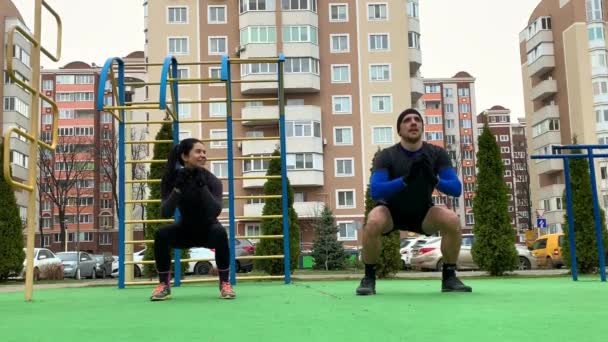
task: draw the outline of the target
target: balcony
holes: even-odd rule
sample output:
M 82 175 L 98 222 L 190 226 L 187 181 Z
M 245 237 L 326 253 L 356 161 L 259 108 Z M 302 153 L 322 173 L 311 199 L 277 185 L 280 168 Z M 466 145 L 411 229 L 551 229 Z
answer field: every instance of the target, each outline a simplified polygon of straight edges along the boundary
M 526 42 L 526 51 L 530 51 L 536 47 L 541 43 L 554 43 L 552 31 L 550 30 L 539 30 L 537 33 Z
M 25 142 L 20 139 L 16 137 L 11 137 L 10 142 L 10 150 L 14 150 L 22 153 L 26 155 L 29 155 L 29 142 Z
M 275 11 L 249 11 L 243 13 L 239 15 L 239 30 L 249 26 L 261 26 L 274 25 L 276 21 Z
M 284 77 L 286 93 L 312 93 L 320 91 L 320 76 L 312 73 L 286 73 Z M 278 90 L 278 82 L 266 82 L 262 83 L 241 83 L 241 93 L 244 95 L 267 94 L 277 94 Z M 276 80 L 277 76 L 274 74 L 263 74 L 261 75 L 251 75 L 243 76 L 242 80 L 256 81 L 267 80 Z
M 323 202 L 294 202 L 293 206 L 299 218 L 311 218 L 318 217 L 319 213 L 322 211 L 324 204 Z M 262 215 L 264 204 L 248 204 L 244 205 L 244 216 L 258 216 Z
M 536 163 L 535 165 L 536 173 L 540 175 L 543 174 L 549 174 L 563 171 L 563 162 L 562 160 L 554 159 L 544 159 L 546 160 L 541 160 Z
M 554 210 L 549 212 L 545 212 L 543 216 L 547 221 L 547 224 L 563 223 L 565 222 L 564 217 L 565 209 L 566 211 L 565 202 L 564 204 L 564 208 L 561 210 Z
M 324 186 L 324 170 L 288 170 L 288 176 L 291 186 Z M 261 188 L 265 185 L 266 179 L 253 179 L 251 180 L 243 180 L 242 188 L 246 189 Z M 261 176 L 265 176 L 267 171 L 255 171 L 253 172 L 248 172 L 244 173 L 244 177 Z
M 549 145 L 560 145 L 561 143 L 561 135 L 559 131 L 549 131 L 533 138 L 533 149 L 538 149 L 544 146 Z
M 540 101 L 552 96 L 554 96 L 557 92 L 557 84 L 556 80 L 544 80 L 532 88 L 531 95 L 531 101 Z
M 411 80 L 411 101 L 412 103 L 416 103 L 424 94 L 424 84 L 421 78 L 417 77 L 413 77 L 409 80 Z
M 548 199 L 554 197 L 562 197 L 565 189 L 565 185 L 563 184 L 553 184 L 548 186 L 540 187 L 538 194 L 538 196 L 539 200 Z
M 273 124 L 278 125 L 279 119 L 279 113 L 278 106 L 260 106 L 256 107 L 246 107 L 242 109 L 242 119 L 267 119 L 269 120 L 242 121 L 243 125 L 248 126 L 271 125 Z
M 293 43 L 287 42 L 282 45 L 285 57 L 311 57 L 319 59 L 319 46 L 315 44 L 306 42 L 301 42 Z
M 289 153 L 323 153 L 323 147 L 324 143 L 322 138 L 318 137 L 287 137 L 286 141 L 287 151 Z
M 533 62 L 528 65 L 528 71 L 529 77 L 535 77 L 540 76 L 552 70 L 555 66 L 555 59 L 553 55 L 543 55 Z
M 317 13 L 310 11 L 282 11 L 282 21 L 283 25 L 310 25 L 319 28 L 319 18 Z M 278 0 L 277 3 L 281 3 Z M 274 23 L 274 19 L 272 22 Z
M 253 140 L 251 141 L 244 141 L 240 143 L 241 151 L 244 156 L 256 154 L 272 154 L 275 150 L 279 148 L 280 144 L 279 140 Z
M 545 120 L 550 118 L 554 118 L 559 119 L 559 107 L 556 105 L 548 105 L 543 107 L 539 110 L 533 113 L 532 120 L 532 126 L 533 126 Z
M 239 58 L 247 59 L 248 58 L 262 58 L 271 56 L 275 58 L 278 54 L 277 49 L 277 43 L 251 43 L 243 46 L 238 47 L 239 49 Z
M 409 48 L 409 58 L 410 70 L 410 74 L 414 74 L 418 71 L 422 64 L 422 61 L 421 50 L 414 48 Z
M 12 177 L 17 180 L 21 180 L 25 181 L 29 179 L 29 170 L 19 165 L 12 163 L 10 165 L 12 173 Z
M 408 17 L 408 31 L 413 32 L 420 33 L 420 22 L 418 18 Z

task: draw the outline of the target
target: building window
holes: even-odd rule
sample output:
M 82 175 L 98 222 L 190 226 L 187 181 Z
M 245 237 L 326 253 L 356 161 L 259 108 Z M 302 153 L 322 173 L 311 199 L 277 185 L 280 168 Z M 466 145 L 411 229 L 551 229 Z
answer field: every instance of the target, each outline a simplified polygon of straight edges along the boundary
M 370 65 L 370 80 L 373 81 L 390 81 L 391 79 L 391 66 L 388 64 L 374 64 Z
M 465 216 L 465 221 L 466 225 L 474 225 L 474 215 L 470 213 L 467 213 Z
M 99 244 L 102 245 L 111 245 L 112 243 L 111 234 L 109 233 L 100 233 L 99 236 Z
M 349 51 L 349 35 L 347 34 L 331 34 L 330 37 L 331 46 L 330 49 L 332 53 L 348 53 Z
M 387 34 L 370 34 L 369 37 L 369 50 L 372 51 L 385 51 L 389 50 L 389 35 Z
M 427 132 L 425 134 L 427 142 L 428 141 L 443 141 L 443 132 Z
M 20 99 L 15 97 L 5 97 L 4 100 L 4 110 L 7 111 L 14 111 L 22 115 L 27 118 L 29 118 L 30 114 L 29 105 Z
M 332 22 L 347 22 L 348 20 L 348 4 L 330 4 L 330 8 L 329 10 L 330 14 L 330 18 L 329 21 Z
M 354 167 L 353 169 L 354 159 L 352 158 L 339 158 L 335 159 L 335 176 L 338 177 L 350 177 L 354 176 Z
M 371 98 L 371 112 L 374 113 L 388 113 L 392 112 L 392 95 L 372 95 Z
M 168 10 L 168 23 L 171 24 L 184 24 L 188 23 L 188 11 L 187 7 L 169 7 Z
M 300 170 L 313 169 L 317 166 L 320 168 L 322 165 L 322 156 L 317 154 L 309 153 L 297 153 L 293 154 L 287 154 L 287 168 L 289 169 Z
M 29 157 L 26 155 L 19 152 L 13 150 L 11 154 L 10 162 L 13 164 L 20 166 L 23 168 L 29 168 Z
M 357 236 L 356 223 L 352 221 L 348 221 L 350 222 L 337 222 L 338 228 L 338 240 L 341 241 L 355 241 L 357 240 Z
M 315 44 L 318 44 L 318 32 L 317 28 L 313 26 L 306 25 L 304 26 L 283 26 L 283 42 L 288 43 L 300 43 L 307 42 Z
M 227 22 L 226 18 L 227 18 L 226 12 L 227 10 L 227 6 L 223 5 L 225 6 L 208 6 L 208 23 L 211 24 L 226 24 Z
M 227 50 L 227 37 L 209 37 L 208 40 L 208 54 L 211 55 L 218 55 L 225 54 Z
M 460 104 L 459 105 L 459 111 L 462 113 L 470 113 L 471 111 L 471 109 L 470 104 L 466 103 L 462 103 Z
M 444 107 L 444 111 L 447 113 L 453 113 L 454 111 L 454 105 L 452 104 L 445 104 Z M 449 126 L 448 128 L 450 128 Z
M 368 20 L 373 21 L 387 20 L 388 18 L 388 5 L 385 3 L 382 3 L 378 4 L 368 4 Z
M 54 89 L 54 84 L 53 80 L 43 80 L 42 83 L 42 89 L 45 90 L 49 90 L 49 91 Z
M 509 136 L 507 135 L 500 135 L 500 141 L 503 142 L 508 142 L 509 140 Z
M 410 18 L 419 18 L 419 3 L 412 0 L 408 0 L 407 3 L 407 13 Z
M 286 121 L 286 137 L 316 137 L 320 138 L 321 135 L 320 132 L 321 131 L 320 122 L 316 121 Z
M 319 60 L 314 58 L 306 57 L 287 57 L 285 60 L 284 73 L 312 73 L 318 76 L 319 72 Z
M 353 131 L 352 127 L 335 127 L 334 130 L 334 145 L 352 145 L 353 143 Z
M 188 38 L 168 38 L 169 50 L 168 48 L 169 54 L 180 55 L 187 55 L 189 52 L 188 42 Z
M 373 133 L 372 138 L 372 143 L 377 145 L 381 145 L 392 144 L 393 142 L 393 128 L 388 126 L 386 127 L 373 127 L 372 130 Z
M 226 148 L 227 146 L 227 140 L 226 142 L 227 134 L 227 130 L 225 129 L 214 129 L 210 130 L 210 138 L 213 139 L 220 139 L 222 140 L 211 141 L 210 144 L 210 148 Z
M 276 26 L 250 26 L 243 28 L 240 32 L 240 40 L 241 45 L 263 43 L 276 43 Z
M 227 178 L 228 176 L 228 162 L 226 161 L 212 161 L 211 164 L 211 170 L 214 175 L 218 178 Z
M 351 114 L 352 112 L 351 105 L 351 101 L 352 99 L 350 95 L 346 96 L 332 96 L 332 103 L 333 113 L 336 114 Z
M 340 209 L 346 209 L 355 208 L 355 190 L 351 189 L 347 190 L 337 190 L 336 192 L 337 204 L 337 208 Z
M 247 160 L 243 160 L 243 168 L 244 172 L 256 172 L 267 171 L 269 164 L 270 160 L 268 159 L 251 159 Z M 261 154 L 259 155 L 253 155 L 250 157 L 260 157 L 267 156 Z
M 408 47 L 420 50 L 421 46 L 420 45 L 420 34 L 416 32 L 411 31 L 409 32 L 408 33 Z
M 260 236 L 261 234 L 261 225 L 258 223 L 247 223 L 245 227 L 245 236 Z M 250 239 L 251 241 L 255 243 L 259 241 L 259 239 Z
M 226 117 L 227 115 L 227 106 L 226 102 L 212 102 L 214 103 L 209 103 L 209 113 L 210 117 Z M 221 99 L 217 99 L 214 98 L 210 100 L 219 100 Z
M 350 65 L 333 65 L 331 66 L 332 70 L 332 83 L 350 83 Z
M 317 0 L 282 0 L 282 9 L 285 10 L 309 10 L 315 12 L 317 12 Z
M 239 9 L 241 14 L 248 11 L 275 11 L 275 0 L 239 0 Z
M 510 147 L 501 147 L 501 153 L 510 153 Z

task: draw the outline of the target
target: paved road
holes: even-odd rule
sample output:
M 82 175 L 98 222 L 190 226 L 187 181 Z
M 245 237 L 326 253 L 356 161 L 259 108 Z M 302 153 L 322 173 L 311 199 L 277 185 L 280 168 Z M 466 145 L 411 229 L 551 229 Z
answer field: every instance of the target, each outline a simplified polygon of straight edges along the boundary
M 118 283 L 116 279 L 98 279 L 94 280 L 89 280 L 60 282 L 51 284 L 38 284 L 33 286 L 35 290 L 43 289 L 64 288 L 78 288 L 96 286 L 114 286 Z M 362 276 L 363 272 L 359 273 L 343 274 L 338 273 L 330 274 L 323 273 L 313 274 L 299 274 L 296 272 L 292 277 L 293 281 L 339 280 L 359 280 Z M 512 272 L 513 275 L 535 277 L 562 276 L 569 274 L 569 270 L 565 269 L 557 269 L 553 270 L 539 270 L 517 271 Z M 398 279 L 439 279 L 441 276 L 441 272 L 400 272 L 394 277 Z M 20 292 L 24 291 L 24 284 L 9 283 L 4 285 L 0 284 L 0 293 L 15 292 Z M 462 271 L 457 273 L 461 278 L 472 277 L 481 277 L 486 276 L 486 272 L 476 271 Z

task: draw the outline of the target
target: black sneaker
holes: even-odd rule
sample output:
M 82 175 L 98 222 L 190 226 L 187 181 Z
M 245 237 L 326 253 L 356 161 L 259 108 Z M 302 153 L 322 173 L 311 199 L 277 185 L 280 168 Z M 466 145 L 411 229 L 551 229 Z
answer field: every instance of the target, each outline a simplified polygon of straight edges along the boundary
M 469 286 L 464 285 L 460 280 L 460 279 L 455 276 L 452 276 L 442 280 L 442 292 L 472 292 L 472 288 Z
M 356 294 L 359 295 L 372 295 L 376 294 L 375 287 L 375 278 L 365 277 L 361 280 L 361 282 L 359 286 L 356 290 Z

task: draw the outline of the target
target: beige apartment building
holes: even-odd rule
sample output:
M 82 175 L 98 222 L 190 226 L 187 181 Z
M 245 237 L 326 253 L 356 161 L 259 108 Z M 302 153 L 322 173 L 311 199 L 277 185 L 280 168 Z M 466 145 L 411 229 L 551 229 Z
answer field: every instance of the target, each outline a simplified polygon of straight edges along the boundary
M 9 0 L 0 0 L 0 49 L 2 64 L 2 80 L 0 84 L 0 94 L 2 98 L 2 105 L 0 111 L 1 135 L 13 127 L 17 127 L 26 132 L 30 130 L 31 124 L 30 116 L 31 100 L 31 94 L 8 77 L 6 57 L 6 47 L 9 29 L 14 26 L 19 26 L 27 32 L 30 31 L 25 24 L 21 15 L 13 3 Z M 22 182 L 27 180 L 29 172 L 29 144 L 24 137 L 14 135 L 11 139 L 10 156 L 4 156 L 5 160 L 11 163 L 12 176 L 16 180 Z M 18 78 L 27 83 L 31 84 L 32 72 L 30 63 L 31 43 L 18 33 L 14 35 L 13 58 L 13 67 Z M 28 193 L 22 190 L 15 190 L 16 197 L 21 219 L 25 223 L 27 217 Z
M 579 144 L 605 144 L 608 140 L 608 70 L 606 28 L 606 1 L 559 0 L 542 0 L 531 15 L 528 26 L 520 33 L 520 50 L 527 126 L 528 150 L 530 155 L 551 154 L 551 145 L 572 143 L 574 136 Z M 533 213 L 540 209 L 547 220 L 548 232 L 561 232 L 564 222 L 565 202 L 563 198 L 564 184 L 563 164 L 561 160 L 529 160 Z M 608 204 L 608 184 L 605 159 L 596 163 L 601 206 L 606 208 Z
M 302 249 L 308 249 L 312 246 L 313 232 L 310 224 L 325 203 L 332 209 L 339 227 L 339 239 L 349 245 L 358 245 L 364 214 L 365 190 L 369 179 L 372 157 L 378 149 L 388 147 L 398 141 L 395 125 L 397 116 L 403 109 L 417 105 L 425 90 L 419 71 L 421 64 L 418 1 L 383 1 L 251 0 L 229 1 L 207 0 L 144 1 L 146 43 L 144 56 L 148 62 L 161 62 L 167 55 L 174 55 L 179 62 L 218 61 L 218 66 L 180 66 L 180 78 L 218 78 L 220 72 L 219 65 L 222 55 L 237 58 L 275 57 L 282 53 L 286 56 L 285 68 L 287 155 L 288 175 L 295 194 L 295 208 L 300 218 Z M 243 121 L 233 124 L 235 137 L 278 136 L 278 108 L 276 104 L 262 99 L 277 96 L 277 85 L 268 82 L 233 85 L 233 97 L 247 102 L 233 104 L 232 115 L 237 118 L 270 117 L 270 121 Z M 193 120 L 226 117 L 225 103 L 199 104 L 179 107 L 182 118 Z M 179 137 L 220 138 L 226 137 L 226 123 L 181 124 Z M 235 66 L 231 71 L 234 79 L 252 80 L 272 78 L 276 73 L 276 64 L 262 64 Z M 180 99 L 224 99 L 227 93 L 223 85 L 180 86 Z M 243 141 L 233 145 L 235 156 L 270 155 L 280 142 L 276 141 Z M 265 175 L 268 161 L 246 160 L 234 163 L 235 175 Z M 263 180 L 236 180 L 235 195 L 255 195 L 263 192 Z M 260 215 L 264 204 L 258 201 L 236 201 L 236 215 Z M 253 221 L 238 222 L 238 234 L 257 236 L 260 232 L 260 223 Z M 227 142 L 208 143 L 208 156 L 213 157 L 227 157 Z M 211 161 L 208 168 L 217 176 L 227 179 L 227 161 Z M 160 77 L 160 68 L 149 67 L 148 80 L 155 83 Z M 152 102 L 158 95 L 158 87 L 149 87 L 147 94 Z M 162 119 L 165 113 L 150 113 L 151 118 Z M 154 135 L 159 126 L 150 125 L 150 137 Z

